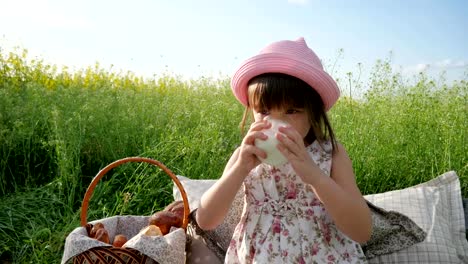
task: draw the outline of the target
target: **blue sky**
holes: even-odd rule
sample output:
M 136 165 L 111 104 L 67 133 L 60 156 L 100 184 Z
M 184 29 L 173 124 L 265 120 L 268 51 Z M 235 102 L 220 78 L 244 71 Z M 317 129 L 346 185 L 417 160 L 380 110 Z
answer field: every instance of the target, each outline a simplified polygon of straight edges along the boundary
M 332 74 L 336 77 L 341 77 L 347 72 L 357 73 L 357 64 L 362 62 L 364 73 L 368 72 L 378 59 L 386 59 L 392 51 L 392 67 L 408 76 L 422 70 L 436 76 L 446 70 L 448 79 L 462 79 L 468 67 L 468 2 L 453 0 L 442 1 L 400 0 L 363 1 L 307 0 L 137 0 L 130 1 L 106 0 L 0 0 L 0 45 L 4 51 L 16 46 L 27 49 L 31 57 L 38 57 L 49 63 L 79 69 L 98 62 L 107 70 L 112 64 L 114 70 L 131 71 L 138 75 L 151 76 L 167 72 L 190 77 L 228 75 L 246 58 L 253 55 L 270 42 L 283 39 L 295 39 L 303 35 L 309 45 L 319 56 L 330 71 L 336 60 L 338 65 Z M 339 49 L 345 51 L 339 56 Z

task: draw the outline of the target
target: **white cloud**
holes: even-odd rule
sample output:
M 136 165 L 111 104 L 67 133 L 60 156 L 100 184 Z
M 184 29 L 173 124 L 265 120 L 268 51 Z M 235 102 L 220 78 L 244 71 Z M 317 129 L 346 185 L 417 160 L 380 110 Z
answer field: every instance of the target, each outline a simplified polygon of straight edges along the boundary
M 415 70 L 419 72 L 422 72 L 426 70 L 430 67 L 430 64 L 420 63 L 419 65 L 418 63 L 415 67 Z
M 303 5 L 307 4 L 308 2 L 308 0 L 288 0 L 288 3 L 292 4 Z
M 447 59 L 437 62 L 434 63 L 434 66 L 438 68 L 445 69 L 450 69 L 454 68 L 454 69 L 467 67 L 468 65 L 466 62 L 462 61 L 454 61 L 450 59 Z
M 421 63 L 414 65 L 404 66 L 394 67 L 394 69 L 398 69 L 403 73 L 408 74 L 412 74 L 417 73 L 424 72 L 430 68 L 431 66 L 430 64 L 426 63 Z
M 468 63 L 460 60 L 459 61 L 455 61 L 450 59 L 446 59 L 444 60 L 438 61 L 430 63 L 421 63 L 414 65 L 409 65 L 405 66 L 395 67 L 395 69 L 399 68 L 404 73 L 418 73 L 427 71 L 432 69 L 433 70 L 439 70 L 446 71 L 454 69 L 462 69 L 468 67 Z

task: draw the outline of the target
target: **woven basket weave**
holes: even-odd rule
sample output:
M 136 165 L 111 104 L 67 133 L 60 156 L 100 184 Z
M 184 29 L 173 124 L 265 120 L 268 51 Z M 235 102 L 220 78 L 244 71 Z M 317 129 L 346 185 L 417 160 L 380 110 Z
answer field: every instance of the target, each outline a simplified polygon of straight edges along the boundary
M 152 260 L 137 250 L 129 248 L 119 248 L 111 246 L 106 247 L 95 247 L 85 251 L 73 258 L 73 264 L 134 264 L 151 262 Z M 187 195 L 181 183 L 175 174 L 159 161 L 148 158 L 140 157 L 128 157 L 116 161 L 106 166 L 94 177 L 85 194 L 82 204 L 80 217 L 81 219 L 81 226 L 86 228 L 87 222 L 87 213 L 89 201 L 98 182 L 104 175 L 112 169 L 122 164 L 130 162 L 143 162 L 152 164 L 163 170 L 174 182 L 178 188 L 180 190 L 184 205 L 184 214 L 182 228 L 187 232 L 188 219 L 190 211 Z

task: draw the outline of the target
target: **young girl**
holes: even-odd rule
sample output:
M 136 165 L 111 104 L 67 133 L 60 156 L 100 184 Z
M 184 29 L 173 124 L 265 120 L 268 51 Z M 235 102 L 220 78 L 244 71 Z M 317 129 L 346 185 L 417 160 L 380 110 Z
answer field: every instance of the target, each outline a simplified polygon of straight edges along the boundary
M 365 263 L 365 257 L 359 244 L 368 240 L 371 234 L 371 220 L 370 211 L 356 184 L 351 162 L 345 149 L 336 140 L 326 114 L 339 97 L 339 90 L 335 81 L 325 72 L 319 59 L 302 38 L 295 41 L 281 41 L 270 44 L 257 55 L 245 61 L 234 74 L 231 84 L 235 96 L 246 108 L 242 123 L 252 112 L 254 120 L 239 147 L 235 150 L 227 164 L 221 178 L 203 196 L 195 219 L 202 229 L 213 229 L 222 222 L 238 190 L 243 187 L 245 194 L 245 205 L 241 220 L 236 228 L 225 259 L 225 263 Z M 265 159 L 268 155 L 255 145 L 255 140 L 265 140 L 268 136 L 261 131 L 272 126 L 266 117 L 278 119 L 289 125 L 281 126 L 275 136 L 279 142 L 277 147 L 288 161 L 285 165 L 273 166 L 262 163 L 260 158 Z

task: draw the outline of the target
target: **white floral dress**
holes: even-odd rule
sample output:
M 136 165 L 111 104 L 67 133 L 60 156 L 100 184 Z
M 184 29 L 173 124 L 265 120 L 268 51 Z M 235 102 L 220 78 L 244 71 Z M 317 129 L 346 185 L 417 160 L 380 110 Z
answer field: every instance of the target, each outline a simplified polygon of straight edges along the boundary
M 310 185 L 306 184 L 297 176 L 289 163 L 277 168 L 268 165 L 262 164 L 253 169 L 244 181 L 245 191 L 245 207 L 240 221 L 235 230 L 229 247 L 226 254 L 225 263 L 357 263 L 366 263 L 366 258 L 359 244 L 338 230 L 322 204 L 313 191 Z M 307 149 L 312 158 L 326 175 L 330 176 L 331 160 L 331 143 L 327 142 L 320 144 L 316 141 L 307 147 Z

